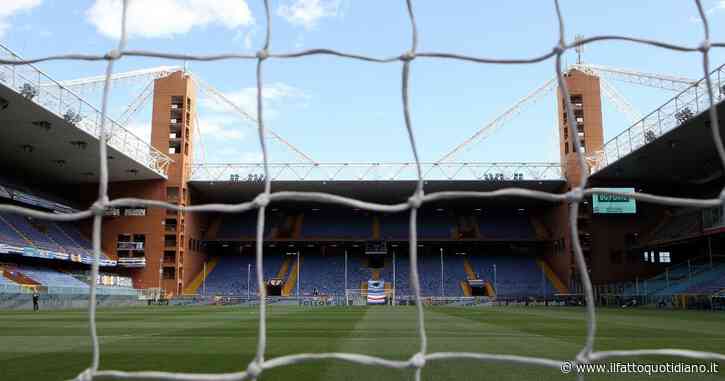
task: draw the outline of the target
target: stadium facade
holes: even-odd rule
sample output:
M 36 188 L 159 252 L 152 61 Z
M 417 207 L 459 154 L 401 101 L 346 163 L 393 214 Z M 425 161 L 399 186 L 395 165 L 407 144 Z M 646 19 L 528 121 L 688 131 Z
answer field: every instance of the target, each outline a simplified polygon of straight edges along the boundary
M 419 238 L 424 289 L 433 293 L 467 295 L 480 286 L 504 289 L 506 282 L 529 284 L 511 295 L 575 293 L 579 284 L 572 253 L 569 206 L 515 198 L 499 198 L 495 200 L 466 199 L 428 204 L 421 210 Z M 535 178 L 516 173 L 465 180 L 427 180 L 427 192 L 450 190 L 489 191 L 511 186 L 562 194 L 579 182 L 579 168 L 573 146 L 572 127 L 595 171 L 588 186 L 692 197 L 711 197 L 722 187 L 723 178 L 707 128 L 707 115 L 701 114 L 683 119 L 677 129 L 655 133 L 642 130 L 641 143 L 635 150 L 630 136 L 630 153 L 600 169 L 596 164 L 605 148 L 599 77 L 573 68 L 565 75 L 576 121 L 567 120 L 562 95 L 557 95 L 560 143 L 560 177 Z M 168 296 L 200 292 L 202 287 L 220 293 L 254 292 L 247 277 L 252 271 L 257 211 L 240 214 L 192 213 L 153 208 L 108 209 L 103 220 L 102 247 L 107 273 L 132 279 L 134 288 L 163 288 Z M 309 203 L 281 203 L 269 207 L 265 235 L 265 261 L 270 261 L 264 278 L 274 279 L 281 295 L 316 292 L 325 285 L 299 281 L 300 265 L 310 264 L 304 271 L 345 289 L 364 288 L 365 282 L 385 279 L 384 288 L 406 289 L 407 276 L 408 213 L 382 214 Z M 722 211 L 691 211 L 597 195 L 584 201 L 577 217 L 578 233 L 593 282 L 602 285 L 655 276 L 673 264 L 709 257 L 710 265 L 722 246 Z M 5 107 L 0 113 L 4 175 L 0 196 L 3 202 L 61 212 L 89 207 L 97 195 L 98 139 L 78 128 L 79 121 L 49 111 L 5 82 L 0 90 Z M 205 203 L 237 203 L 250 200 L 263 190 L 261 167 L 210 180 L 192 175 L 202 164 L 192 162 L 195 145 L 191 128 L 196 121 L 197 91 L 194 81 L 181 70 L 155 80 L 150 148 L 158 165 L 148 163 L 109 143 L 110 198 L 146 198 L 184 206 Z M 47 231 L 57 226 L 27 227 L 25 218 L 2 214 L 4 253 L 19 258 L 34 250 L 42 260 L 59 259 L 65 253 L 81 266 L 89 262 L 90 221 L 68 228 L 74 231 L 59 236 Z M 405 201 L 415 187 L 413 180 L 349 179 L 290 181 L 274 178 L 271 190 L 316 191 L 343 195 L 367 201 L 392 203 Z M 370 269 L 359 279 L 348 275 L 348 265 Z M 343 266 L 345 270 L 344 287 L 339 285 Z M 457 274 L 447 274 L 455 266 Z

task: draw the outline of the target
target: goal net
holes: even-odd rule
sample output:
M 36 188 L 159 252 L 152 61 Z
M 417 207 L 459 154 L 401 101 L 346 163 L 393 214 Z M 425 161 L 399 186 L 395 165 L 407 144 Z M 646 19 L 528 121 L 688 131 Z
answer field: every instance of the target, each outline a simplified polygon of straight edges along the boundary
M 192 212 L 209 212 L 234 213 L 257 210 L 256 256 L 257 280 L 260 301 L 266 297 L 262 257 L 266 210 L 271 204 L 281 202 L 319 202 L 384 213 L 408 211 L 409 215 L 410 284 L 415 300 L 421 299 L 418 269 L 417 218 L 421 206 L 430 202 L 463 198 L 523 197 L 543 202 L 569 204 L 570 232 L 576 265 L 583 287 L 587 324 L 586 338 L 574 360 L 485 353 L 455 352 L 429 352 L 422 303 L 416 303 L 418 346 L 405 361 L 352 353 L 300 353 L 268 359 L 265 355 L 267 348 L 266 303 L 259 303 L 259 324 L 256 354 L 244 371 L 221 374 L 201 374 L 148 371 L 136 372 L 100 370 L 101 349 L 96 328 L 96 284 L 91 281 L 88 313 L 92 355 L 88 367 L 75 379 L 86 381 L 95 379 L 196 380 L 234 380 L 255 379 L 269 369 L 320 360 L 335 360 L 371 366 L 415 369 L 415 379 L 419 381 L 427 363 L 465 359 L 485 362 L 514 363 L 560 369 L 565 360 L 578 364 L 596 362 L 610 358 L 640 356 L 674 356 L 725 361 L 724 354 L 672 348 L 632 350 L 594 351 L 597 323 L 591 284 L 578 236 L 577 215 L 583 197 L 598 193 L 629 197 L 645 202 L 674 206 L 711 207 L 723 205 L 723 198 L 705 199 L 683 199 L 640 193 L 620 193 L 597 188 L 584 189 L 590 172 L 574 128 L 570 132 L 581 171 L 578 185 L 563 195 L 517 188 L 477 192 L 448 191 L 426 194 L 416 141 L 415 129 L 411 120 L 409 91 L 412 71 L 417 60 L 455 60 L 481 64 L 515 64 L 522 65 L 551 61 L 565 105 L 567 120 L 575 120 L 572 106 L 563 73 L 562 56 L 567 51 L 590 43 L 616 41 L 699 54 L 706 83 L 711 131 L 721 162 L 725 165 L 725 150 L 720 136 L 713 89 L 719 89 L 722 84 L 709 76 L 710 69 L 709 54 L 712 49 L 725 47 L 725 42 L 711 42 L 708 18 L 700 0 L 694 0 L 691 4 L 699 13 L 704 38 L 693 45 L 680 45 L 667 42 L 626 36 L 608 35 L 592 36 L 570 41 L 565 40 L 566 21 L 556 0 L 552 1 L 558 20 L 558 37 L 542 56 L 515 58 L 495 58 L 418 50 L 419 42 L 413 0 L 405 1 L 412 37 L 409 49 L 394 57 L 376 57 L 328 49 L 311 49 L 294 52 L 275 52 L 272 48 L 273 39 L 269 1 L 264 0 L 266 27 L 263 48 L 255 54 L 223 53 L 209 55 L 174 53 L 144 50 L 128 50 L 126 44 L 126 32 L 128 0 L 124 0 L 120 38 L 115 49 L 103 54 L 68 54 L 26 59 L 1 59 L 0 64 L 18 67 L 51 60 L 106 61 L 106 67 L 99 133 L 99 165 L 100 181 L 97 201 L 87 210 L 75 213 L 53 214 L 10 205 L 0 205 L 0 211 L 21 214 L 35 218 L 58 221 L 74 221 L 92 217 L 94 260 L 92 267 L 92 280 L 98 275 L 101 249 L 101 225 L 106 209 L 143 207 Z M 136 56 L 193 61 L 244 60 L 256 62 L 257 129 L 264 167 L 264 190 L 252 200 L 233 204 L 198 205 L 182 207 L 158 201 L 126 198 L 110 200 L 108 194 L 108 165 L 107 142 L 112 136 L 106 117 L 111 89 L 110 83 L 116 62 L 128 56 Z M 393 205 L 375 203 L 324 193 L 288 192 L 271 192 L 268 164 L 270 160 L 266 145 L 264 94 L 264 64 L 270 60 L 289 60 L 316 55 L 324 55 L 373 63 L 399 65 L 401 69 L 402 127 L 407 131 L 408 142 L 417 171 L 417 187 L 407 202 Z

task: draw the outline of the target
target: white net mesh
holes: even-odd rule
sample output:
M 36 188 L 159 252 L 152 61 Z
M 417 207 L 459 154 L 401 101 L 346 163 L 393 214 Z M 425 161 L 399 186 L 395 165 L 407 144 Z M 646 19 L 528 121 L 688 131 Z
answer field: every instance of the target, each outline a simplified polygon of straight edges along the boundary
M 312 201 L 382 212 L 410 211 L 410 282 L 416 299 L 421 298 L 417 260 L 417 212 L 424 203 L 457 198 L 491 198 L 507 196 L 525 197 L 551 203 L 568 203 L 574 257 L 583 286 L 586 304 L 587 328 L 586 340 L 575 359 L 566 360 L 578 364 L 597 362 L 608 358 L 640 356 L 672 356 L 696 359 L 725 361 L 725 354 L 678 349 L 657 349 L 606 351 L 593 351 L 597 325 L 592 288 L 578 236 L 577 219 L 579 204 L 585 196 L 602 193 L 632 197 L 640 201 L 671 206 L 707 207 L 720 206 L 725 198 L 725 190 L 716 199 L 692 199 L 657 196 L 644 193 L 619 193 L 596 188 L 585 189 L 589 173 L 579 140 L 574 138 L 574 128 L 571 132 L 581 171 L 580 184 L 563 195 L 516 188 L 508 188 L 487 192 L 440 192 L 424 195 L 422 172 L 409 110 L 409 88 L 411 63 L 418 58 L 459 60 L 485 64 L 531 64 L 554 58 L 556 77 L 565 103 L 568 120 L 575 120 L 562 70 L 561 58 L 565 52 L 578 46 L 603 41 L 624 41 L 683 52 L 698 52 L 702 54 L 703 71 L 707 85 L 709 114 L 714 142 L 721 161 L 725 167 L 725 150 L 720 135 L 709 66 L 709 52 L 713 47 L 725 48 L 725 43 L 711 43 L 708 19 L 699 0 L 694 0 L 704 31 L 704 39 L 696 46 L 687 46 L 640 38 L 611 35 L 594 36 L 567 43 L 565 39 L 564 24 L 558 1 L 554 0 L 559 27 L 559 38 L 550 52 L 537 57 L 508 59 L 479 57 L 440 52 L 417 52 L 418 38 L 412 0 L 406 2 L 412 34 L 411 48 L 399 56 L 379 58 L 327 49 L 312 49 L 289 53 L 270 53 L 271 28 L 269 1 L 264 1 L 266 17 L 266 31 L 263 48 L 256 55 L 233 53 L 210 55 L 178 54 L 126 49 L 126 28 L 128 0 L 123 0 L 122 31 L 117 48 L 103 55 L 66 54 L 25 60 L 15 59 L 0 59 L 0 63 L 19 66 L 53 60 L 107 61 L 101 112 L 100 137 L 108 137 L 107 108 L 114 63 L 125 56 L 138 56 L 195 61 L 238 60 L 256 60 L 258 132 L 263 157 L 265 176 L 264 191 L 252 201 L 236 204 L 199 205 L 182 207 L 158 201 L 129 198 L 108 200 L 108 175 L 106 138 L 100 139 L 100 178 L 98 199 L 89 210 L 70 214 L 52 214 L 10 205 L 0 205 L 0 211 L 17 213 L 38 218 L 59 221 L 73 221 L 92 217 L 94 260 L 92 267 L 92 280 L 97 277 L 101 247 L 101 227 L 104 210 L 109 207 L 155 207 L 178 211 L 235 213 L 257 209 L 256 264 L 260 302 L 266 297 L 263 279 L 263 237 L 266 208 L 270 202 L 289 201 Z M 263 66 L 266 59 L 292 59 L 314 55 L 328 55 L 376 63 L 402 62 L 401 89 L 404 121 L 418 174 L 416 190 L 406 203 L 392 205 L 371 203 L 325 193 L 305 192 L 271 192 L 264 124 L 263 87 Z M 91 281 L 88 311 L 92 351 L 92 359 L 89 367 L 77 376 L 75 380 L 116 379 L 176 380 L 235 380 L 254 379 L 267 369 L 320 360 L 336 360 L 365 365 L 393 368 L 413 368 L 418 381 L 427 362 L 458 359 L 525 364 L 560 369 L 565 360 L 485 353 L 451 352 L 428 353 L 423 306 L 416 302 L 419 348 L 406 362 L 352 353 L 302 353 L 265 360 L 266 338 L 266 303 L 259 303 L 258 343 L 255 357 L 245 371 L 220 374 L 197 374 L 149 371 L 129 372 L 99 369 L 101 352 L 96 329 L 96 283 Z

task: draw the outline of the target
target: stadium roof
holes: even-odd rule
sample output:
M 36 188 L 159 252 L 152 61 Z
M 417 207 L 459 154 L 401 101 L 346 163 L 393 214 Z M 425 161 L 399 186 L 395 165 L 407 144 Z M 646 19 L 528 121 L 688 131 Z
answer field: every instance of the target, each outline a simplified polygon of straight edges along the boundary
M 0 83 L 0 140 L 0 166 L 6 171 L 43 178 L 46 182 L 77 183 L 92 183 L 99 181 L 99 140 L 52 112 L 40 106 L 32 100 L 27 99 L 14 90 Z M 109 161 L 109 180 L 116 181 L 163 179 L 162 175 L 141 163 L 123 154 L 109 145 L 108 149 Z
M 285 191 L 324 192 L 366 201 L 385 203 L 391 204 L 405 201 L 414 193 L 416 181 L 366 181 L 355 180 L 351 181 L 272 181 L 272 192 Z M 490 191 L 507 187 L 518 187 L 555 193 L 561 192 L 564 188 L 565 180 L 478 181 L 434 180 L 425 182 L 425 189 L 426 193 L 445 191 Z M 191 188 L 198 193 L 194 194 L 195 203 L 238 203 L 251 200 L 257 195 L 263 191 L 263 183 L 221 181 L 223 182 L 195 181 L 189 183 Z M 448 205 L 453 204 L 469 204 L 473 202 L 483 205 L 494 205 L 498 206 L 513 205 L 522 206 L 544 205 L 541 201 L 523 198 L 498 198 L 488 200 L 476 199 L 475 201 L 470 199 L 450 200 L 444 202 Z
M 723 178 L 723 169 L 716 151 L 710 125 L 710 120 L 708 112 L 704 112 L 690 119 L 651 142 L 637 149 L 608 166 L 593 174 L 590 179 L 599 186 L 608 182 L 653 183 L 666 183 L 682 185 L 702 185 Z M 720 133 L 725 135 L 725 105 L 721 102 L 716 106 L 720 123 Z

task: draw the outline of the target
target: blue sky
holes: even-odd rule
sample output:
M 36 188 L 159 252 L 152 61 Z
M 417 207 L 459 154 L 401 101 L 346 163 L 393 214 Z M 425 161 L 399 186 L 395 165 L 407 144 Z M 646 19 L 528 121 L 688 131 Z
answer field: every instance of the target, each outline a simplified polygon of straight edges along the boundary
M 412 157 L 403 122 L 400 91 L 401 63 L 375 64 L 330 57 L 309 57 L 295 60 L 270 60 L 265 63 L 267 125 L 313 158 L 323 162 L 410 161 Z M 413 123 L 422 159 L 434 161 L 554 74 L 554 60 L 532 65 L 486 65 L 444 60 L 418 59 L 411 64 L 411 107 Z M 526 57 L 546 53 L 556 42 L 558 30 L 552 1 L 418 1 L 414 2 L 419 29 L 420 51 L 444 51 L 491 57 Z M 411 34 L 403 0 L 282 0 L 271 2 L 273 29 L 271 51 L 278 52 L 324 47 L 377 56 L 395 56 L 409 48 Z M 254 52 L 261 46 L 265 27 L 261 0 L 136 0 L 132 1 L 129 48 L 191 53 Z M 115 48 L 120 0 L 4 0 L 0 15 L 0 41 L 26 58 L 70 52 L 99 53 Z M 576 35 L 620 34 L 694 45 L 703 38 L 694 2 L 684 0 L 592 1 L 561 0 L 569 41 Z M 457 157 L 460 161 L 558 161 L 554 95 L 553 91 L 494 133 Z M 260 153 L 254 127 L 212 101 L 201 99 L 198 109 L 206 162 L 258 161 Z M 607 42 L 586 46 L 583 56 L 585 62 L 654 73 L 662 73 L 698 79 L 702 77 L 701 56 L 695 53 L 679 53 L 632 44 Z M 255 111 L 255 65 L 254 61 L 190 62 L 189 69 L 250 112 Z M 641 114 L 647 114 L 674 95 L 670 92 L 611 81 Z M 105 63 L 54 62 L 38 65 L 58 80 L 100 75 Z M 725 42 L 725 1 L 703 1 L 710 17 L 713 40 Z M 145 83 L 123 83 L 114 88 L 110 115 L 119 115 Z M 631 123 L 604 99 L 605 139 L 615 135 Z M 119 72 L 162 65 L 184 65 L 175 61 L 125 57 L 115 68 Z M 151 108 L 147 106 L 133 118 L 129 128 L 143 137 L 148 135 Z M 297 157 L 281 145 L 270 142 L 270 161 L 294 161 Z M 712 51 L 712 67 L 725 63 L 725 49 Z M 94 103 L 100 101 L 100 91 L 83 94 Z M 576 61 L 573 51 L 565 56 L 568 63 Z

